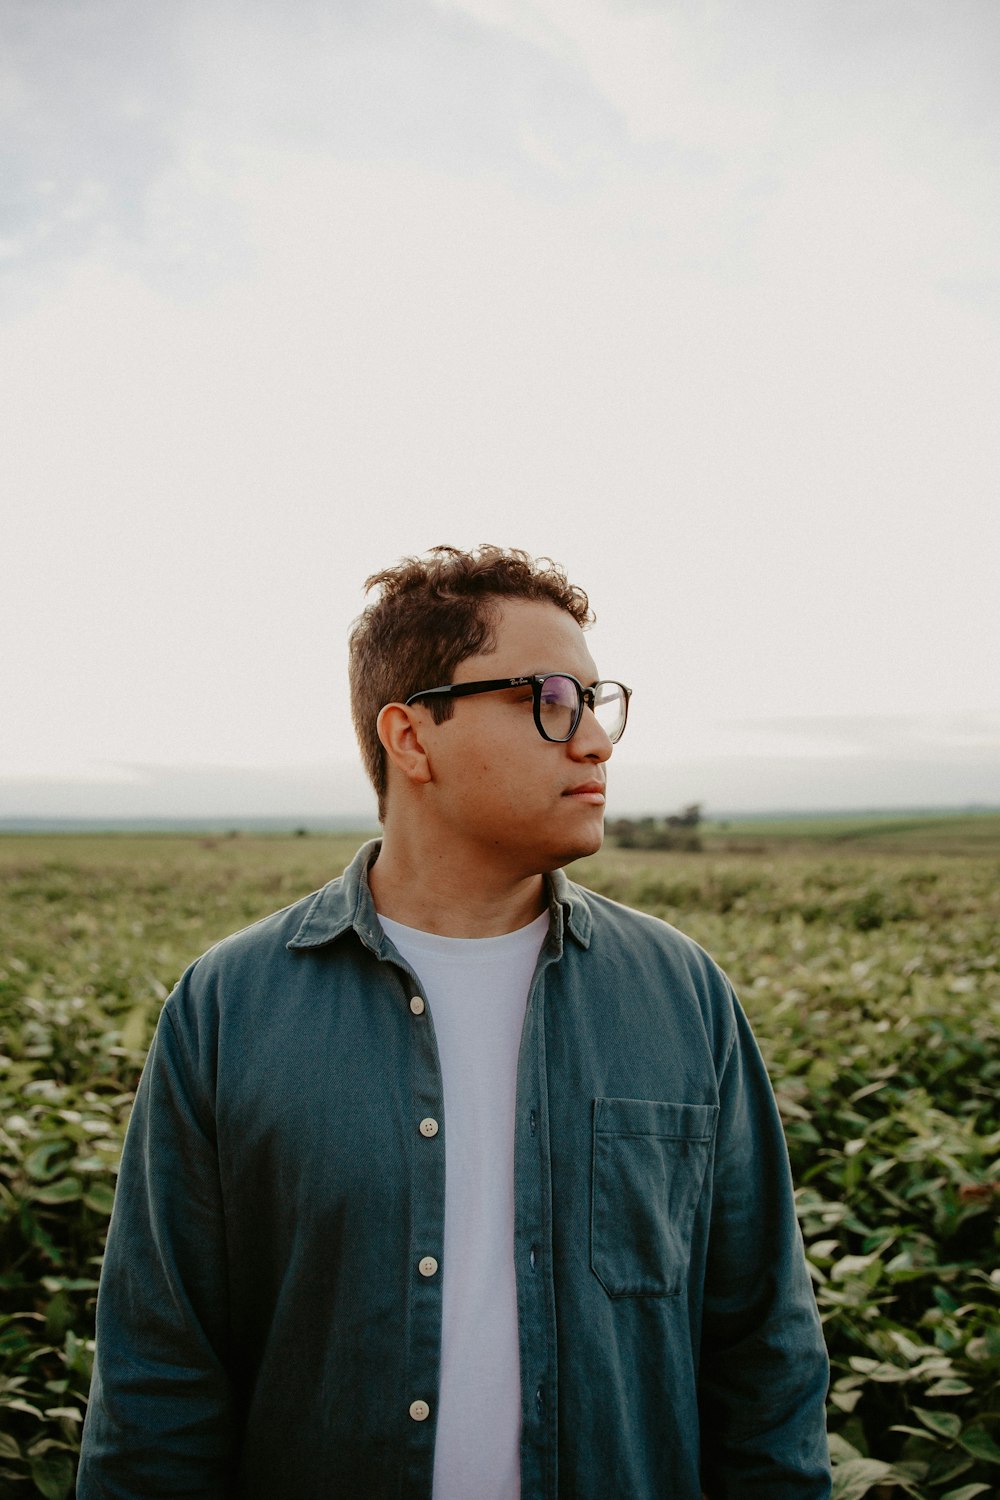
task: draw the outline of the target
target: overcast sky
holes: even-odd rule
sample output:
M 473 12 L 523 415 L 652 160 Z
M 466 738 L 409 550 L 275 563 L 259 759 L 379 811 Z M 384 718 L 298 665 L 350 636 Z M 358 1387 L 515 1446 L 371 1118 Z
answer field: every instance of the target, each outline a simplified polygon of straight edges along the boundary
M 601 670 L 634 686 L 632 721 L 616 756 L 625 805 L 652 784 L 667 806 L 701 796 L 724 806 L 1000 801 L 1000 88 L 1000 7 L 992 0 L 764 0 L 737 6 L 678 0 L 171 0 L 6 0 L 0 12 L 0 536 L 0 814 L 59 804 L 58 780 L 96 784 L 112 810 L 147 785 L 218 787 L 296 766 L 332 776 L 346 802 L 364 795 L 342 766 L 355 758 L 344 685 L 346 635 L 369 572 L 439 542 L 496 541 L 556 557 L 589 592 L 598 617 L 591 644 Z

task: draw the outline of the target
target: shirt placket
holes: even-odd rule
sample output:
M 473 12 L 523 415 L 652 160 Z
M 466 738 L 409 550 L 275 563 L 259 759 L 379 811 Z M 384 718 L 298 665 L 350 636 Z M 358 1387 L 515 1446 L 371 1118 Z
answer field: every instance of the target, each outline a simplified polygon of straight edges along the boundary
M 555 1304 L 552 1271 L 551 1184 L 544 1032 L 545 968 L 561 954 L 561 936 L 556 932 L 544 948 L 530 992 L 519 1054 L 515 1133 L 515 1258 L 518 1307 L 522 1418 L 521 1453 L 522 1500 L 555 1500 L 557 1489 L 557 1404 Z
M 445 1153 L 443 1089 L 441 1069 L 431 1018 L 418 977 L 396 958 L 402 1003 L 406 1006 L 410 1023 L 410 1050 L 411 1218 L 404 1301 L 407 1311 L 402 1334 L 405 1339 L 404 1387 L 400 1394 L 400 1418 L 405 1427 L 403 1496 L 408 1500 L 431 1500 L 441 1352 L 443 1258 L 445 1199 Z

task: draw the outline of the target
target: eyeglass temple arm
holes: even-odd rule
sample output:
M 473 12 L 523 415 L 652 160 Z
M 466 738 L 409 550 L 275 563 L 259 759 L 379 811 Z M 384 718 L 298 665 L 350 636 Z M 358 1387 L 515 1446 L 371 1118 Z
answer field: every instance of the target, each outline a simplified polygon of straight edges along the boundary
M 531 684 L 532 678 L 513 678 L 511 679 L 498 679 L 482 682 L 446 685 L 418 692 L 405 700 L 404 707 L 420 699 L 435 696 L 449 696 L 453 697 L 468 696 L 520 685 Z

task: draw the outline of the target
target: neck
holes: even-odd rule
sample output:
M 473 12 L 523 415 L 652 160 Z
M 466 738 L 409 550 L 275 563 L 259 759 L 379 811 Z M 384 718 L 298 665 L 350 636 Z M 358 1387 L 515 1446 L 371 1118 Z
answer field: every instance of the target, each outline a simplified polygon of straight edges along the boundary
M 418 849 L 398 832 L 386 827 L 378 859 L 369 872 L 370 889 L 378 911 L 393 921 L 439 936 L 470 938 L 499 936 L 526 926 L 544 911 L 546 899 L 543 875 L 517 876 L 485 867 L 482 859 L 466 861 L 452 849 L 438 848 L 429 854 L 425 846 Z

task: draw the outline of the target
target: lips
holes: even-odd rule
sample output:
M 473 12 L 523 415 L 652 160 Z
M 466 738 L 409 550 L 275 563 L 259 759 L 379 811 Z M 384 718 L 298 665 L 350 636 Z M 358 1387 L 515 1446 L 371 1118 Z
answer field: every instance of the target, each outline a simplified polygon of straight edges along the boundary
M 563 793 L 564 796 L 602 805 L 605 800 L 605 785 L 603 781 L 592 780 L 568 789 Z

